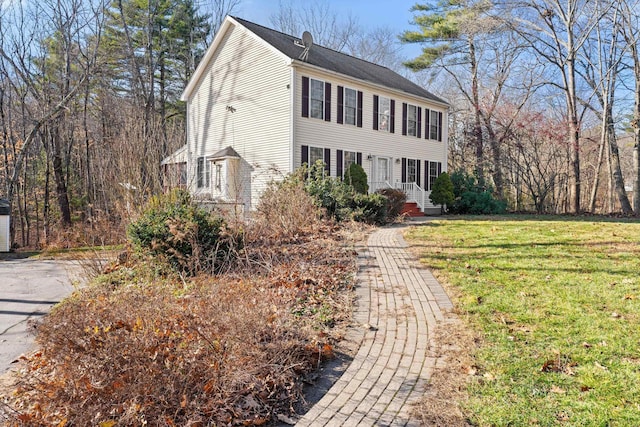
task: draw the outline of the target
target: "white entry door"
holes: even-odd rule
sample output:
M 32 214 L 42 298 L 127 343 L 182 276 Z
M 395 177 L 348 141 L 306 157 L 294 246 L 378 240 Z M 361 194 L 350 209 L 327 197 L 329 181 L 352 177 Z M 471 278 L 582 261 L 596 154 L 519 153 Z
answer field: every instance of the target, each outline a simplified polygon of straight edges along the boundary
M 391 173 L 390 169 L 391 163 L 390 158 L 386 157 L 376 157 L 376 170 L 375 181 L 381 184 L 391 181 Z

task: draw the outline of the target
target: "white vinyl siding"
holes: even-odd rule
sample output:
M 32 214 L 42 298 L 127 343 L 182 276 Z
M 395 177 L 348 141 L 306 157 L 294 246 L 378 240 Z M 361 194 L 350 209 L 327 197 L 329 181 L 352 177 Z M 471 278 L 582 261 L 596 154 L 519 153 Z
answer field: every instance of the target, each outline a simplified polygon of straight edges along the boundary
M 188 162 L 191 191 L 197 194 L 211 194 L 212 186 L 198 188 L 196 178 L 197 158 L 211 155 L 229 146 L 233 147 L 244 160 L 241 166 L 242 179 L 236 184 L 246 205 L 249 199 L 254 205 L 269 182 L 291 170 L 290 138 L 291 120 L 291 71 L 288 60 L 279 54 L 265 42 L 244 28 L 231 25 L 220 41 L 216 51 L 187 103 L 188 132 Z
M 362 165 L 370 182 L 377 179 L 371 174 L 375 173 L 374 166 L 380 158 L 387 158 L 388 171 L 392 174 L 385 180 L 391 184 L 401 181 L 401 168 L 399 162 L 401 158 L 416 159 L 429 159 L 443 163 L 443 169 L 446 164 L 446 144 L 422 138 L 408 138 L 401 134 L 402 103 L 423 106 L 423 110 L 437 107 L 417 98 L 404 97 L 395 92 L 382 90 L 378 87 L 372 87 L 330 74 L 301 68 L 296 70 L 296 78 L 301 82 L 301 76 L 305 76 L 329 83 L 334 87 L 343 86 L 345 90 L 345 97 L 347 88 L 363 92 L 363 127 L 347 126 L 342 124 L 317 120 L 310 120 L 299 113 L 301 109 L 298 103 L 295 107 L 294 127 L 293 132 L 295 141 L 294 158 L 294 168 L 301 165 L 302 146 L 330 149 L 330 176 L 340 176 L 346 171 L 346 159 L 350 156 L 347 152 L 362 153 Z M 386 116 L 390 118 L 391 99 L 395 100 L 395 133 L 373 129 L 374 95 L 378 95 L 378 100 L 384 98 L 382 106 L 387 108 Z M 294 99 L 299 103 L 302 98 L 302 84 L 297 84 Z M 337 150 L 343 150 L 341 167 L 338 167 Z M 337 117 L 338 101 L 331 104 L 332 113 Z M 421 167 L 420 183 L 424 181 L 424 168 Z M 378 110 L 377 120 L 383 111 Z M 342 174 L 337 174 L 340 169 Z M 443 133 L 443 139 L 447 136 Z
M 10 252 L 10 215 L 0 215 L 0 252 Z

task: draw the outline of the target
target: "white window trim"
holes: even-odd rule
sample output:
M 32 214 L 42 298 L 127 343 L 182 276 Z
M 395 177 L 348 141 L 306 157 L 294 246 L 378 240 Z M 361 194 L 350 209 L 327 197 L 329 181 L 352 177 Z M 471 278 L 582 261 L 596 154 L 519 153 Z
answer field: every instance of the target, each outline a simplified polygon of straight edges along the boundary
M 417 182 L 417 167 L 418 159 L 409 158 L 407 159 L 406 172 L 406 178 L 407 182 L 411 183 L 412 182 Z M 412 173 L 413 175 L 413 179 L 410 178 L 411 173 L 410 172 L 411 169 L 413 169 Z
M 323 156 L 319 159 L 326 163 L 326 160 L 324 155 L 326 150 L 322 147 L 314 146 L 308 146 L 307 161 L 308 166 L 313 166 L 318 159 L 315 159 L 312 163 L 311 159 L 312 149 L 317 149 L 321 150 L 322 155 Z
M 390 132 L 391 111 L 391 98 L 382 96 L 378 96 L 378 130 L 384 132 Z M 382 109 L 382 101 L 386 99 L 388 108 L 386 111 Z M 386 126 L 383 126 L 384 120 L 386 117 Z
M 342 170 L 343 178 L 346 173 L 349 167 L 352 163 L 357 163 L 357 152 L 355 151 L 351 151 L 343 150 L 343 156 L 342 160 L 343 164 L 342 166 Z M 347 155 L 348 153 L 353 155 L 353 161 L 348 162 L 347 159 Z
M 429 125 L 429 139 L 434 140 L 438 140 L 438 135 L 440 131 L 439 126 L 439 112 L 436 110 L 430 110 Z M 435 137 L 433 137 L 433 133 L 435 130 Z M 435 121 L 434 118 L 434 114 L 435 116 Z
M 309 117 L 316 119 L 324 120 L 325 100 L 325 82 L 321 80 L 309 77 Z M 313 82 L 320 82 L 322 89 L 322 93 L 320 101 L 321 103 L 320 113 L 320 117 L 314 116 L 313 101 L 319 101 L 313 97 Z
M 407 136 L 417 137 L 418 123 L 418 106 L 411 104 L 407 104 L 407 111 L 406 122 Z M 411 133 L 411 128 L 409 124 L 411 121 L 413 124 L 413 133 Z M 411 120 L 410 110 L 413 110 L 414 116 Z
M 207 160 L 206 156 L 199 156 L 196 160 L 196 185 L 198 189 L 205 189 L 210 187 L 211 181 L 211 162 Z M 201 160 L 203 170 L 200 169 Z
M 356 126 L 358 121 L 358 91 L 355 89 L 344 87 L 343 98 L 343 123 L 346 124 Z M 353 92 L 354 96 L 354 103 L 353 107 L 347 106 L 347 98 L 348 100 L 347 93 L 349 91 Z M 349 123 L 347 119 L 347 109 L 349 108 L 353 110 L 353 123 Z

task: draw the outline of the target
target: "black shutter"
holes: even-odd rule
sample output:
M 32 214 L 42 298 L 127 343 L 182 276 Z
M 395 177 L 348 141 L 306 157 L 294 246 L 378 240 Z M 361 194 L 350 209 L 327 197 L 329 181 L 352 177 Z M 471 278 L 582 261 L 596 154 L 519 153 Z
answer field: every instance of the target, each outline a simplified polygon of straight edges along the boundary
M 407 135 L 407 105 L 408 104 L 404 103 L 402 105 L 402 135 Z
M 357 152 L 356 155 L 356 163 L 361 166 L 362 166 L 362 154 L 361 152 Z
M 430 137 L 430 110 L 426 108 L 425 109 L 425 139 L 429 139 Z
M 442 173 L 442 163 L 440 162 L 438 162 L 437 172 L 439 177 Z
M 419 187 L 420 186 L 421 170 L 421 162 L 420 160 L 416 160 L 416 183 Z
M 391 99 L 390 102 L 390 125 L 389 127 L 390 133 L 395 133 L 395 100 Z
M 304 76 L 302 78 L 302 117 L 309 117 L 309 78 Z
M 373 95 L 373 130 L 378 130 L 378 110 L 379 98 L 377 95 Z
M 421 134 L 422 118 L 422 109 L 421 107 L 417 107 L 417 138 L 421 138 Z
M 301 165 L 305 163 L 307 163 L 308 165 L 309 159 L 308 155 L 309 153 L 308 146 L 306 145 L 302 145 L 301 148 Z
M 438 141 L 442 141 L 442 122 L 443 116 L 442 112 L 439 112 L 438 115 Z
M 356 123 L 358 127 L 362 128 L 363 124 L 363 92 L 358 90 L 357 95 L 357 119 Z
M 342 86 L 338 86 L 337 89 L 337 117 L 336 119 L 338 124 L 343 124 L 344 110 L 344 89 Z M 340 176 L 340 174 L 337 175 Z
M 325 92 L 324 119 L 329 122 L 331 119 L 331 84 L 327 82 L 325 82 Z
M 330 176 L 330 149 L 326 148 L 324 150 L 324 154 L 325 170 L 327 174 L 327 176 Z
M 430 168 L 429 161 L 425 160 L 424 163 L 425 168 L 424 171 L 424 184 L 425 190 L 430 191 L 431 187 L 429 178 L 429 174 Z
M 402 184 L 403 183 L 406 182 L 407 168 L 407 159 L 402 157 L 401 179 Z
M 337 158 L 337 162 L 336 166 L 337 170 L 336 176 L 340 178 L 344 177 L 343 176 L 343 151 L 341 150 L 337 150 L 336 153 Z

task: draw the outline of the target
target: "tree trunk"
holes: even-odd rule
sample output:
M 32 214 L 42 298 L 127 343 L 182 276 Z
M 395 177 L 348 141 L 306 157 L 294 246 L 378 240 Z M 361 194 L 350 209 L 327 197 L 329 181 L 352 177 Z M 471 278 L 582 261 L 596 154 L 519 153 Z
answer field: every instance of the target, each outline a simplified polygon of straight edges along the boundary
M 52 156 L 51 158 L 55 183 L 56 185 L 56 195 L 61 216 L 61 223 L 64 227 L 68 227 L 72 225 L 67 186 L 62 156 L 60 131 L 57 125 L 53 125 L 49 130 L 48 135 L 51 141 Z
M 478 181 L 481 185 L 484 184 L 484 164 L 483 141 L 483 135 L 481 121 L 481 115 L 479 99 L 478 78 L 478 68 L 475 52 L 475 46 L 473 38 L 469 37 L 468 43 L 469 45 L 469 51 L 470 65 L 472 77 L 472 96 L 474 112 L 474 127 L 473 134 L 475 147 L 476 161 L 476 167 L 475 169 Z

